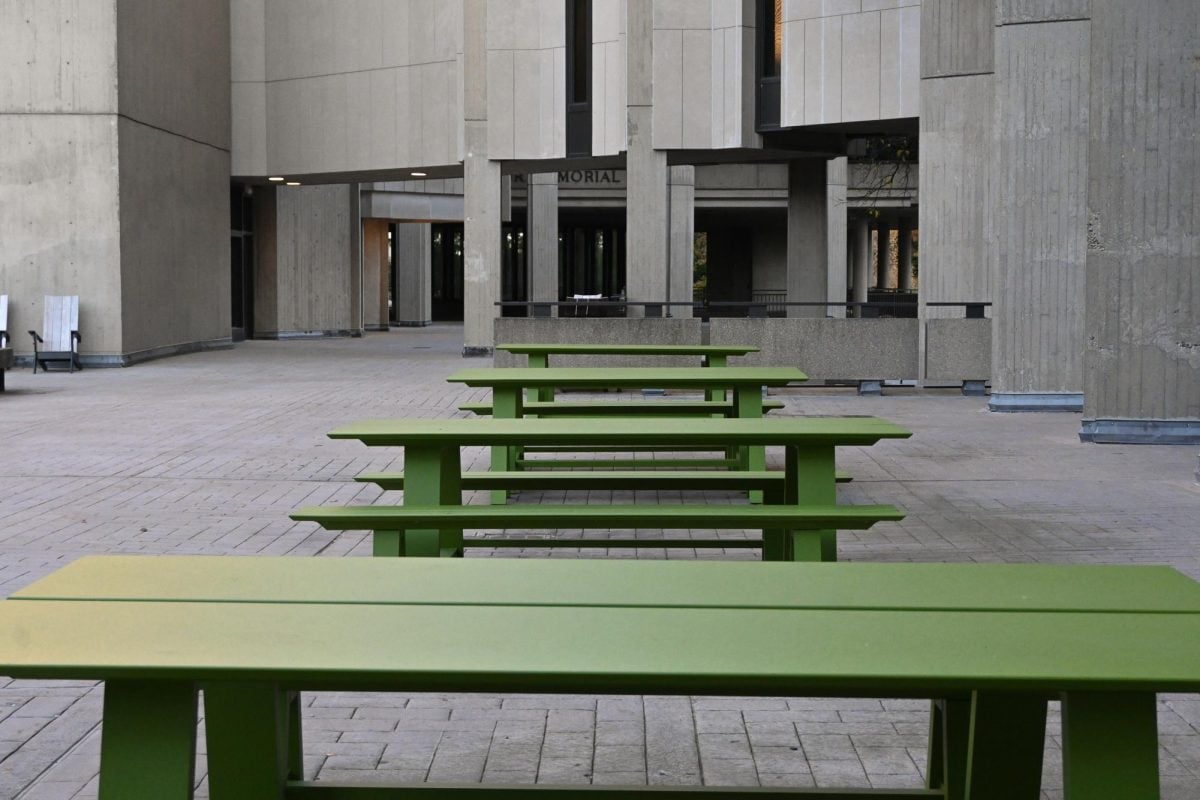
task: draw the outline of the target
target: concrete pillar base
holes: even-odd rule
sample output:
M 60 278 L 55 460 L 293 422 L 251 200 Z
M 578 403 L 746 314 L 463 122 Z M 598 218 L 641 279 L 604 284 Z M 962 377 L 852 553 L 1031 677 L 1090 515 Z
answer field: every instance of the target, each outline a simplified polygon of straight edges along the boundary
M 882 396 L 882 380 L 865 380 L 859 382 L 857 392 L 859 396 Z
M 491 357 L 493 354 L 493 348 L 489 346 L 463 346 L 462 353 L 463 358 L 472 357 Z
M 432 320 L 414 320 L 412 321 L 399 321 L 393 324 L 394 327 L 410 328 L 423 327 L 427 327 L 432 324 Z
M 986 381 L 982 380 L 968 380 L 963 382 L 961 391 L 964 396 L 986 396 Z
M 1200 420 L 1118 419 L 1084 419 L 1079 434 L 1081 442 L 1127 444 L 1154 444 L 1195 445 L 1200 444 Z M 1200 480 L 1200 470 L 1196 475 Z
M 1028 412 L 1055 411 L 1082 412 L 1084 397 L 1082 393 L 1058 392 L 1056 393 L 994 393 L 990 396 L 988 407 L 991 412 Z

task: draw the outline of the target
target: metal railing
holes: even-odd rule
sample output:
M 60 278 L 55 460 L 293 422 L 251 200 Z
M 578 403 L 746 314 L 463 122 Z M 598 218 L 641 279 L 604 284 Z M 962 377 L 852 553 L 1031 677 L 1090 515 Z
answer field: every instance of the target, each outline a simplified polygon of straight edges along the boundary
M 756 298 L 748 301 L 665 301 L 594 300 L 540 301 L 497 301 L 494 305 L 504 308 L 525 308 L 528 317 L 550 317 L 552 309 L 558 308 L 561 316 L 625 316 L 628 307 L 642 307 L 646 318 L 669 317 L 671 308 L 690 307 L 693 316 L 706 320 L 714 316 L 745 316 L 751 318 L 783 317 L 788 307 L 844 307 L 854 318 L 915 317 L 918 301 L 849 301 L 845 302 L 776 300 L 773 296 L 762 299 Z M 965 318 L 985 318 L 985 308 L 992 306 L 992 302 L 970 301 L 940 301 L 925 303 L 929 307 L 963 307 Z M 730 314 L 721 312 L 744 310 L 744 314 Z M 762 294 L 776 295 L 775 291 Z

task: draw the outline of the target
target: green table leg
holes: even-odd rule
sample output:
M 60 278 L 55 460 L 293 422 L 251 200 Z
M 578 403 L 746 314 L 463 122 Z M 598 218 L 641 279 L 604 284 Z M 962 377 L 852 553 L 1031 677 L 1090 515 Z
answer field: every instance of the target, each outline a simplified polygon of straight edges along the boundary
M 413 446 L 406 447 L 404 505 L 437 506 L 461 505 L 461 467 L 459 451 L 456 446 Z M 445 527 L 436 529 L 412 529 L 401 532 L 389 531 L 376 531 L 373 549 L 375 555 L 395 555 L 437 557 L 446 554 L 462 556 L 463 532 L 461 528 Z
M 834 465 L 834 447 L 830 445 L 790 446 L 785 448 L 786 477 L 785 502 L 797 505 L 836 505 L 836 473 Z M 832 562 L 837 560 L 836 531 L 831 529 L 808 534 L 820 540 L 820 560 Z M 792 557 L 796 560 L 803 560 L 813 554 L 813 548 L 806 548 L 803 552 L 797 551 Z
M 541 387 L 536 389 L 532 388 L 527 390 L 527 396 L 530 401 L 535 400 L 545 402 L 553 402 L 554 398 L 554 387 Z M 548 353 L 529 353 L 527 357 L 528 359 L 528 367 L 533 368 L 545 368 L 549 366 L 549 358 Z
M 108 680 L 105 685 L 99 790 L 99 800 L 190 800 L 193 796 L 195 777 L 197 710 L 197 692 L 195 684 L 189 681 L 158 681 Z
M 970 728 L 971 702 L 968 698 L 935 699 L 931 703 L 929 741 L 926 776 L 926 788 L 943 790 L 946 800 L 964 800 Z
M 704 357 L 703 361 L 704 367 L 717 368 L 721 368 L 727 366 L 727 357 L 724 355 L 709 355 Z M 709 401 L 726 401 L 726 394 L 724 389 L 710 389 L 705 390 L 705 399 Z
M 734 391 L 734 401 L 735 417 L 742 419 L 761 419 L 763 415 L 762 393 L 761 386 L 738 386 Z M 740 467 L 742 470 L 759 471 L 766 469 L 766 457 L 765 446 L 755 446 L 741 447 L 739 454 Z M 763 499 L 761 490 L 751 490 L 749 494 L 750 503 L 761 504 Z
M 1151 692 L 1068 692 L 1062 696 L 1063 779 L 1065 800 L 1157 800 L 1159 792 L 1156 695 Z
M 493 419 L 511 419 L 520 418 L 523 412 L 521 389 L 513 387 L 494 387 L 493 392 Z M 497 445 L 492 447 L 491 471 L 510 471 L 515 469 L 518 452 L 517 448 Z M 508 490 L 498 489 L 490 491 L 491 504 L 496 505 L 507 504 Z
M 1043 696 L 995 692 L 975 692 L 971 702 L 970 735 L 968 750 L 966 798 L 970 800 L 1038 800 L 1041 796 L 1041 782 L 1046 720 L 1046 700 Z
M 281 800 L 288 777 L 302 779 L 302 760 L 294 760 L 301 743 L 298 724 L 298 714 L 294 715 L 290 694 L 271 684 L 221 682 L 205 685 L 206 736 L 210 794 L 213 800 Z

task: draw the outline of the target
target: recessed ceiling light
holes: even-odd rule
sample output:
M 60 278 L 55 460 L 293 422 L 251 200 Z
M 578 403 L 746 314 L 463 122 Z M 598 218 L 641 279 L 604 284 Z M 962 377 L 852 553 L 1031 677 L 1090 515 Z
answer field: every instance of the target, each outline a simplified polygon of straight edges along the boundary
M 288 186 L 298 186 L 302 184 L 298 181 L 287 181 L 286 184 Z
M 281 182 L 285 181 L 285 178 L 280 176 L 272 176 L 267 179 L 272 182 Z
M 414 177 L 424 177 L 428 174 L 427 173 L 418 171 L 414 171 L 409 174 Z

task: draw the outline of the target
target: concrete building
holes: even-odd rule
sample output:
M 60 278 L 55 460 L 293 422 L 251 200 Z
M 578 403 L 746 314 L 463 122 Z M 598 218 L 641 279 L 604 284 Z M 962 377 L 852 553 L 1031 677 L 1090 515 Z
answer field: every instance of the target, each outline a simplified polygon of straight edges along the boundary
M 811 373 L 830 380 L 906 379 L 992 388 L 992 410 L 1082 409 L 1081 437 L 1096 441 L 1200 441 L 1200 310 L 1196 204 L 1200 7 L 1192 1 L 984 0 L 213 0 L 13 0 L 0 10 L 0 294 L 10 295 L 10 332 L 37 328 L 43 294 L 79 294 L 84 364 L 121 364 L 258 337 L 337 335 L 462 318 L 464 355 L 489 353 L 497 327 L 525 314 L 582 314 L 574 305 L 531 307 L 586 294 L 618 299 L 626 316 L 689 316 L 700 264 L 712 340 L 756 336 L 775 359 L 803 359 Z M 12 336 L 19 355 L 29 356 L 28 340 Z

